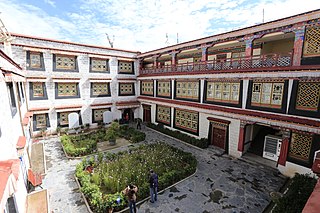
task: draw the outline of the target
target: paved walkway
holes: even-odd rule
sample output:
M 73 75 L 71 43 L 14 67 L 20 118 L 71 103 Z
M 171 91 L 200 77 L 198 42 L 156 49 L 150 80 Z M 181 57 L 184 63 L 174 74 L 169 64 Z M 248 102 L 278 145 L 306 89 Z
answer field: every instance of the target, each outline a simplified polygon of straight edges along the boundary
M 182 182 L 160 194 L 156 203 L 145 202 L 138 207 L 138 212 L 151 213 L 163 212 L 164 213 L 176 212 L 195 213 L 228 212 L 232 213 L 249 212 L 262 212 L 270 201 L 269 193 L 272 191 L 278 191 L 285 181 L 285 177 L 281 175 L 274 169 L 254 163 L 249 163 L 240 159 L 236 159 L 223 155 L 217 150 L 210 148 L 205 150 L 201 150 L 194 148 L 158 133 L 149 129 L 144 129 L 147 135 L 145 143 L 152 143 L 158 141 L 164 141 L 187 152 L 191 152 L 197 157 L 198 165 L 196 174 L 187 180 Z M 45 149 L 47 165 L 47 173 L 42 186 L 49 190 L 51 210 L 55 213 L 74 212 L 84 213 L 88 212 L 76 184 L 73 176 L 75 167 L 79 160 L 67 160 L 63 153 L 58 138 L 45 140 Z M 126 149 L 126 146 L 112 151 L 115 152 Z

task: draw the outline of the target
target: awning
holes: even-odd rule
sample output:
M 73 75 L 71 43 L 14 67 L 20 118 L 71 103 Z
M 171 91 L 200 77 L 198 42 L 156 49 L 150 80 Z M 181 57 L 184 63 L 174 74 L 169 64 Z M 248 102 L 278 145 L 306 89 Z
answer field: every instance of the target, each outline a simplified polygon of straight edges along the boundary
M 17 189 L 17 180 L 19 175 L 20 167 L 20 160 L 18 159 L 12 159 L 4 161 L 0 161 L 0 210 L 4 208 L 6 204 L 7 200 Z
M 59 106 L 55 106 L 55 111 L 57 112 L 61 112 L 74 111 L 81 110 L 82 106 L 83 105 L 61 105 Z
M 46 82 L 46 77 L 27 77 L 27 81 L 30 82 Z
M 102 83 L 106 82 L 110 82 L 113 80 L 110 78 L 89 78 L 89 81 L 92 82 L 101 82 Z
M 93 109 L 105 108 L 106 107 L 107 108 L 112 107 L 113 104 L 111 103 L 94 103 L 90 104 L 90 107 Z
M 77 83 L 80 82 L 80 78 L 70 78 L 58 77 L 54 77 L 52 78 L 53 82 L 60 82 L 64 83 L 75 82 Z
M 121 109 L 132 108 L 136 108 L 140 107 L 140 102 L 136 101 L 130 101 L 126 102 L 116 102 L 116 105 L 117 109 Z

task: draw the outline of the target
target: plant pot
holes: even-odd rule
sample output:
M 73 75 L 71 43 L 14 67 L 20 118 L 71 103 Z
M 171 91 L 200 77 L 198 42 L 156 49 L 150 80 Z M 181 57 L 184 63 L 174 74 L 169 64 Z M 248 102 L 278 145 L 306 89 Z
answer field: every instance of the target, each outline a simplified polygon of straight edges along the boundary
M 116 143 L 116 139 L 110 139 L 109 141 L 109 145 L 115 145 Z

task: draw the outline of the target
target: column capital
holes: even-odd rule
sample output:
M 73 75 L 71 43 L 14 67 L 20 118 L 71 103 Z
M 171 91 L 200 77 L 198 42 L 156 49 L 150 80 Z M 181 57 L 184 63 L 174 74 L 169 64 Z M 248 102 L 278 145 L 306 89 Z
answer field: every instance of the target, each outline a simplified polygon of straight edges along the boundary
M 290 138 L 290 133 L 291 133 L 290 129 L 288 129 L 284 128 L 280 130 L 282 134 L 282 138 L 285 139 L 286 138 Z

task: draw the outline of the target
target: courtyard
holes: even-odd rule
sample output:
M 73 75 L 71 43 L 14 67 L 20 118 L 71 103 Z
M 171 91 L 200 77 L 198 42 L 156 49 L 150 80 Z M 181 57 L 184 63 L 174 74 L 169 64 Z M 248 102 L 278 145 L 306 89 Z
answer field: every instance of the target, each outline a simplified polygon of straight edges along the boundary
M 146 132 L 146 140 L 143 142 L 148 144 L 162 141 L 187 152 L 191 152 L 198 159 L 198 165 L 196 173 L 190 177 L 167 189 L 160 193 L 157 203 L 152 203 L 145 201 L 138 205 L 138 212 L 190 212 L 194 213 L 225 212 L 262 212 L 271 201 L 270 192 L 274 191 L 278 191 L 285 182 L 286 178 L 278 173 L 276 169 L 270 168 L 256 163 L 252 163 L 225 155 L 219 150 L 212 147 L 203 150 L 186 144 L 144 127 L 142 131 Z M 56 213 L 69 212 L 89 212 L 82 197 L 74 177 L 75 166 L 80 162 L 80 159 L 74 159 L 68 160 L 65 156 L 58 138 L 52 138 L 47 140 L 43 140 L 45 147 L 47 173 L 43 181 L 42 187 L 48 189 L 49 193 L 50 207 L 51 211 Z M 112 150 L 109 152 L 117 152 L 125 150 L 128 146 L 124 146 Z M 131 146 L 136 146 L 140 144 L 128 145 Z

